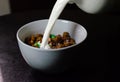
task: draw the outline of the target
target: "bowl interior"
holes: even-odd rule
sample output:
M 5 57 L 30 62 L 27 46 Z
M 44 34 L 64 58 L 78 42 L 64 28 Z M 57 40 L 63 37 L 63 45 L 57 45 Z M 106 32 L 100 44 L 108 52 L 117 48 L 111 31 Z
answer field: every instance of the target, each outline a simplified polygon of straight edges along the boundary
M 61 34 L 64 32 L 69 32 L 71 37 L 75 39 L 76 43 L 77 44 L 78 44 L 85 40 L 86 36 L 87 36 L 87 32 L 85 28 L 79 24 L 71 21 L 66 20 L 62 20 L 61 19 L 57 20 L 51 33 L 52 34 L 56 34 L 54 35 Z M 25 38 L 33 34 L 39 33 L 43 34 L 47 24 L 48 20 L 49 19 L 46 19 L 42 20 L 34 21 L 23 26 L 18 30 L 17 35 L 19 40 L 23 42 L 24 42 Z

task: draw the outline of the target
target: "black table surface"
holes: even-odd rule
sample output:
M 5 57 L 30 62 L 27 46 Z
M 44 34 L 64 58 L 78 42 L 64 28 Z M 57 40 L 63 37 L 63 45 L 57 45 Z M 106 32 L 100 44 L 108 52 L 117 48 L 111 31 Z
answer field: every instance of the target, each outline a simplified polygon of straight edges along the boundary
M 118 32 L 120 25 L 120 15 L 118 14 L 114 15 L 110 14 L 98 14 L 94 15 L 85 13 L 80 11 L 81 10 L 64 10 L 59 19 L 64 19 L 73 21 L 78 23 L 82 25 L 87 29 L 88 35 L 85 41 L 81 44 L 80 48 L 78 48 L 79 52 L 76 52 L 80 55 L 78 59 L 79 59 L 79 63 L 74 67 L 68 70 L 63 73 L 57 74 L 49 74 L 43 73 L 30 67 L 24 60 L 19 50 L 16 38 L 16 33 L 19 28 L 23 25 L 32 21 L 44 19 L 48 19 L 50 14 L 51 10 L 36 10 L 34 11 L 30 11 L 15 13 L 9 15 L 1 16 L 0 17 L 0 82 L 51 82 L 104 82 L 111 81 L 116 82 L 114 81 L 119 80 L 119 65 L 118 48 L 117 48 L 119 41 L 119 30 Z M 76 53 L 72 53 L 75 54 L 77 54 Z

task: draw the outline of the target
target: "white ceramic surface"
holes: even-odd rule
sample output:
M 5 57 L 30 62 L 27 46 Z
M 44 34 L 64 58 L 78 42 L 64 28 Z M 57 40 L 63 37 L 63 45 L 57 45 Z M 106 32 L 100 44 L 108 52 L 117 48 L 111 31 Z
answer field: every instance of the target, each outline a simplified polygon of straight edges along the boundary
M 52 34 L 61 34 L 66 31 L 70 33 L 71 36 L 75 39 L 76 43 L 76 44 L 71 46 L 58 49 L 42 49 L 33 47 L 28 45 L 24 43 L 25 38 L 33 34 L 40 33 L 42 33 L 43 34 L 47 24 L 48 20 L 49 19 L 45 19 L 43 20 L 39 20 L 31 22 L 23 26 L 18 30 L 16 35 L 17 37 L 18 44 L 22 55 L 26 62 L 32 67 L 36 69 L 38 69 L 44 71 L 57 71 L 59 67 L 60 71 L 61 70 L 65 69 L 66 67 L 65 68 L 66 65 L 69 61 L 69 57 L 70 57 L 69 53 L 71 53 L 68 51 L 72 51 L 69 49 L 73 49 L 75 46 L 80 45 L 80 43 L 84 41 L 85 40 L 87 36 L 87 32 L 85 28 L 79 24 L 76 23 L 71 21 L 65 20 L 60 19 L 56 21 L 55 25 L 52 31 Z M 64 60 L 66 61 L 63 61 Z
M 102 12 L 107 9 L 108 11 L 111 6 L 112 8 L 113 3 L 120 3 L 120 1 L 118 0 L 70 0 L 70 3 L 74 3 L 82 10 L 88 13 L 94 14 Z

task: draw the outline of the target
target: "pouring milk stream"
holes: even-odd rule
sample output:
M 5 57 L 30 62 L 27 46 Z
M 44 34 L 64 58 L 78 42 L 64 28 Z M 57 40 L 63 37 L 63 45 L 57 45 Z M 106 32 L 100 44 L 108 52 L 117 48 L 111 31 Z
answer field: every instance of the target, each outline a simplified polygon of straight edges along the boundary
M 108 0 L 57 0 L 54 6 L 48 21 L 48 23 L 44 32 L 43 39 L 42 40 L 41 47 L 39 47 L 44 49 L 45 47 L 47 49 L 46 45 L 48 45 L 48 39 L 53 28 L 56 21 L 60 15 L 67 4 L 68 3 L 75 3 L 79 8 L 88 13 L 96 13 L 100 11 L 100 8 L 101 10 L 103 6 L 104 7 L 107 1 Z
M 48 43 L 48 39 L 51 32 L 55 23 L 55 22 L 65 7 L 69 1 L 70 0 L 57 0 L 57 1 L 54 6 L 49 19 L 48 22 L 47 26 L 45 30 L 45 33 L 44 33 L 41 45 L 40 49 L 41 48 L 45 48 L 45 47 Z

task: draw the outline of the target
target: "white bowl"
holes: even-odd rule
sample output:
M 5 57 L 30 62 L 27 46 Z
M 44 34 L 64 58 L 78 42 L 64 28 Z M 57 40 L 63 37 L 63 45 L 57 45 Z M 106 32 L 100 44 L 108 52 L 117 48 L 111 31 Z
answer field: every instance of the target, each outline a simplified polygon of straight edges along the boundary
M 38 69 L 42 71 L 49 72 L 55 72 L 62 71 L 66 69 L 68 64 L 71 61 L 70 58 L 75 55 L 73 54 L 69 54 L 71 53 L 73 48 L 74 48 L 86 39 L 87 35 L 87 32 L 85 28 L 79 24 L 71 21 L 58 19 L 56 22 L 52 31 L 52 34 L 62 34 L 64 32 L 69 32 L 72 38 L 73 37 L 75 39 L 76 43 L 75 45 L 70 46 L 62 48 L 56 49 L 43 49 L 37 48 L 30 46 L 25 43 L 24 42 L 25 38 L 33 34 L 39 33 L 43 34 L 47 24 L 48 20 L 49 19 L 45 19 L 43 20 L 39 20 L 31 22 L 23 26 L 18 30 L 16 35 L 17 37 L 18 44 L 22 55 L 26 62 L 32 67 L 36 69 Z

